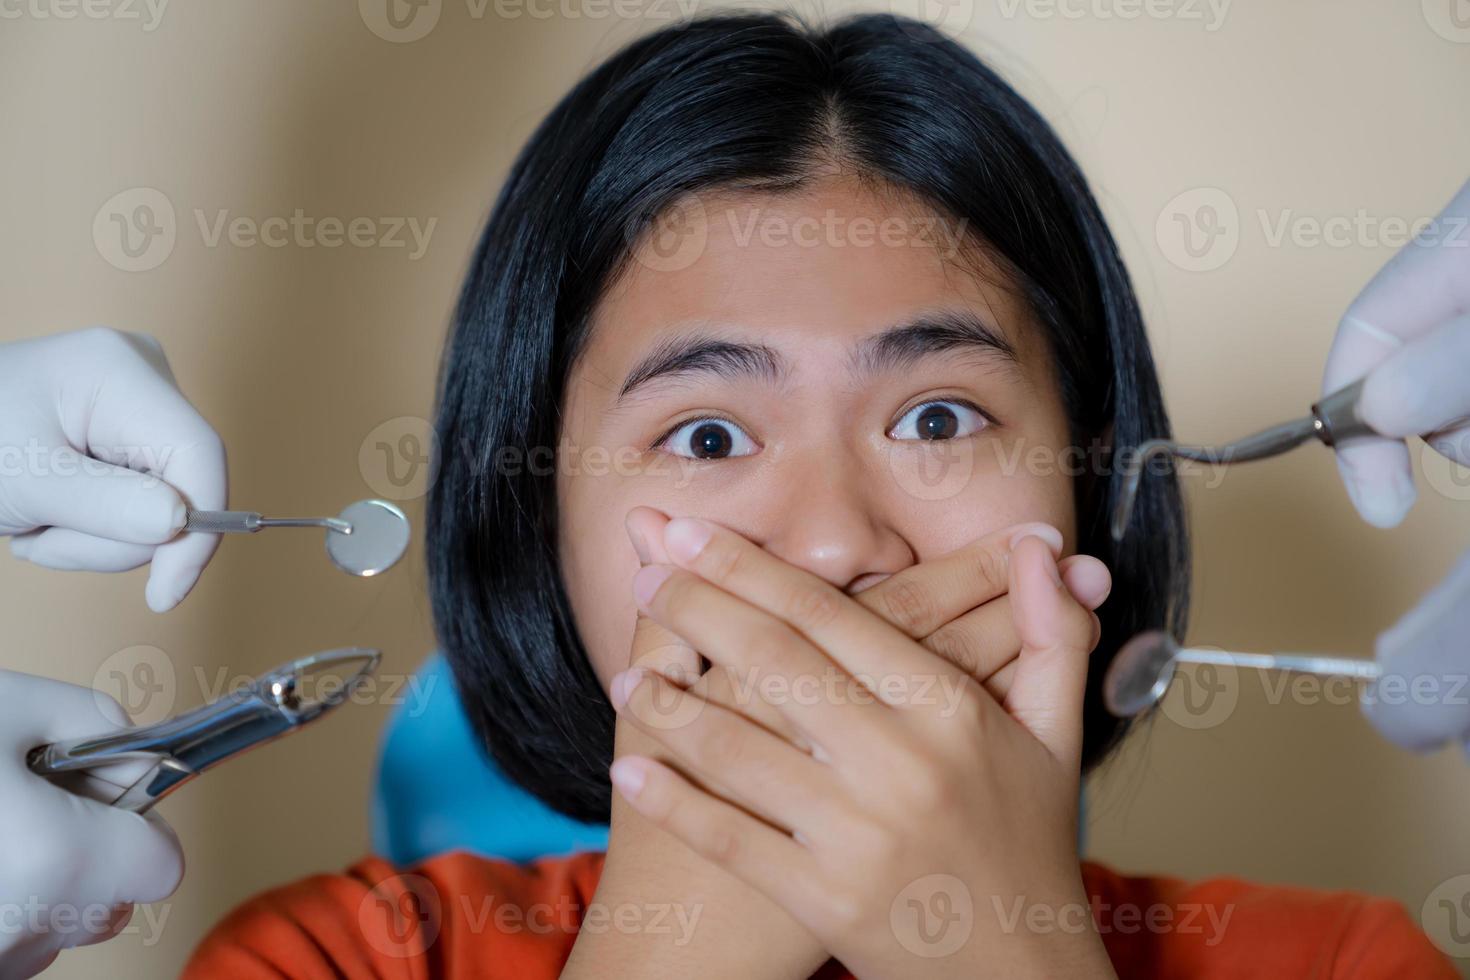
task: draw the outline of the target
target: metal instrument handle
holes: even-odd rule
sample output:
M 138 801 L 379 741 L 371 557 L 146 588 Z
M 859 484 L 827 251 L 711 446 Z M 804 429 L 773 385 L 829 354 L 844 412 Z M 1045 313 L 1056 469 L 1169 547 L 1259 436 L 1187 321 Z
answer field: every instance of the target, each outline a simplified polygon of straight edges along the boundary
M 1326 396 L 1311 407 L 1316 435 L 1323 444 L 1332 447 L 1350 439 L 1376 435 L 1375 431 L 1363 421 L 1359 413 L 1359 406 L 1365 379 L 1360 380 Z

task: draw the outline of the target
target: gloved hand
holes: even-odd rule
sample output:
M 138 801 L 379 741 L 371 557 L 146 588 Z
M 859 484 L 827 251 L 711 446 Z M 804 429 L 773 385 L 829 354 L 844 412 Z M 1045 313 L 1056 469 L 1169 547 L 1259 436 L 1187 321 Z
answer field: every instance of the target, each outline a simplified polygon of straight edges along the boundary
M 1360 406 L 1363 418 L 1372 428 L 1394 438 L 1360 440 L 1339 448 L 1338 466 L 1357 510 L 1369 523 L 1386 528 L 1400 523 L 1416 498 L 1406 437 L 1428 432 L 1427 444 L 1463 466 L 1470 461 L 1470 315 L 1470 186 L 1467 182 L 1432 225 L 1390 261 L 1351 304 L 1340 325 L 1324 371 L 1324 395 L 1367 376 Z M 1392 628 L 1378 638 L 1376 652 L 1386 676 L 1364 699 L 1365 712 L 1387 738 L 1411 748 L 1429 748 L 1449 738 L 1470 738 L 1470 578 L 1469 555 L 1449 578 Z
M 105 733 L 128 725 L 126 714 L 110 697 L 81 687 L 9 671 L 0 671 L 0 978 L 29 977 L 46 968 L 62 949 L 104 941 L 126 926 L 134 903 L 158 901 L 175 891 L 183 873 L 183 856 L 172 830 L 155 814 L 142 816 L 107 806 L 60 789 L 27 769 L 23 758 L 33 746 L 57 740 Z M 98 770 L 98 774 L 124 785 L 140 774 Z
M 15 556 L 50 568 L 121 572 L 152 561 L 145 597 L 154 611 L 168 611 L 188 594 L 217 547 L 218 535 L 190 534 L 173 540 L 184 522 L 186 503 L 198 509 L 223 509 L 227 497 L 225 453 L 218 436 L 179 392 L 160 346 L 152 338 L 103 328 L 93 328 L 49 337 L 0 345 L 0 535 L 12 535 L 11 550 Z

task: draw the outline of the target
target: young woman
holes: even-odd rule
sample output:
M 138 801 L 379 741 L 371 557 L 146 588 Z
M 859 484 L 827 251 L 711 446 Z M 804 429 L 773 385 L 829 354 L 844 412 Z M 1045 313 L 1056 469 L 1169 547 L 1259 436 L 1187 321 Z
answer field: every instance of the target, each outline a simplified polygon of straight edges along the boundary
M 1117 546 L 1105 534 L 1122 451 L 1169 431 L 1139 311 L 1113 242 L 1082 177 L 1050 129 L 1016 93 L 965 50 L 918 23 L 872 15 L 818 31 L 773 15 L 699 19 L 646 37 L 614 56 L 568 94 L 533 136 L 506 183 L 472 263 L 443 363 L 437 420 L 444 458 L 429 504 L 428 551 L 437 628 L 467 707 L 494 758 L 521 786 L 579 819 L 613 819 L 609 852 L 517 866 L 456 853 L 401 872 L 376 859 L 269 893 L 236 910 L 197 951 L 191 976 L 762 977 L 1404 976 L 1453 975 L 1399 907 L 1384 901 L 1247 885 L 1124 878 L 1077 859 L 1079 778 L 1114 746 L 1123 726 L 1100 709 L 1097 683 L 1119 643 L 1141 628 L 1184 629 L 1188 552 L 1177 485 L 1167 478 L 1146 483 L 1134 514 L 1141 531 Z

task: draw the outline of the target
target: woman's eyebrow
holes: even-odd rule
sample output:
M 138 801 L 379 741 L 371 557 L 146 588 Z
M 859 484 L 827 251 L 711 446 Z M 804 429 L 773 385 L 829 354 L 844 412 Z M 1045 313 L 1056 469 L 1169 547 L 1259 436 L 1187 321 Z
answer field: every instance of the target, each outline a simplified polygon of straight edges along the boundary
M 668 339 L 657 346 L 629 372 L 615 401 L 620 403 L 635 390 L 656 380 L 702 373 L 728 380 L 750 378 L 776 384 L 786 376 L 788 368 L 785 358 L 777 351 L 763 344 L 733 342 L 697 332 Z
M 733 341 L 707 333 L 692 332 L 663 340 L 628 372 L 612 405 L 620 405 L 634 392 L 659 380 L 703 374 L 728 381 L 750 379 L 778 385 L 789 374 L 789 362 L 780 352 L 764 344 Z M 1018 364 L 1019 358 L 1014 346 L 995 328 L 970 310 L 948 310 L 922 315 L 860 341 L 853 350 L 849 369 L 856 375 L 868 375 L 901 369 L 924 357 L 961 350 L 979 351 Z
M 851 368 L 856 375 L 869 375 L 902 369 L 925 357 L 960 350 L 969 350 L 1000 358 L 1019 366 L 1020 359 L 1015 347 L 999 330 L 970 310 L 946 310 L 922 315 L 910 321 L 885 330 L 861 342 L 854 352 Z

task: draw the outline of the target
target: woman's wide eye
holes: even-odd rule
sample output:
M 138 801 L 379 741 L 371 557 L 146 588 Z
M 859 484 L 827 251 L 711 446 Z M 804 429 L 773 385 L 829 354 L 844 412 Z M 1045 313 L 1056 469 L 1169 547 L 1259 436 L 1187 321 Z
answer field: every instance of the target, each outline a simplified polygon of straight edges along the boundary
M 970 435 L 986 426 L 987 420 L 978 410 L 965 404 L 951 401 L 935 401 L 916 406 L 904 415 L 890 432 L 891 438 L 913 440 L 944 440 L 958 438 Z
M 701 418 L 682 424 L 661 441 L 661 446 L 676 455 L 688 458 L 711 460 L 750 455 L 758 448 L 746 433 L 736 425 L 723 419 Z

